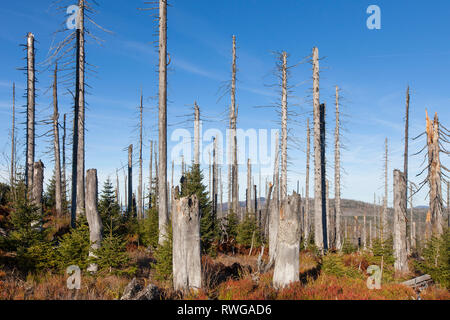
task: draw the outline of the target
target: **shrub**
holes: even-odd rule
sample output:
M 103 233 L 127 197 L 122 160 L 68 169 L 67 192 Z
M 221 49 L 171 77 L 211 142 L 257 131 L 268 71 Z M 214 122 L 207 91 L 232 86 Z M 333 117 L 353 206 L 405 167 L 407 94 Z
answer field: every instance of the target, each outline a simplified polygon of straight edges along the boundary
M 238 233 L 236 239 L 238 244 L 240 244 L 249 247 L 253 244 L 253 246 L 257 247 L 261 245 L 260 231 L 257 223 L 256 218 L 248 214 L 247 214 L 243 221 L 238 227 Z
M 152 266 L 155 270 L 155 279 L 163 281 L 165 280 L 167 281 L 172 280 L 173 271 L 172 258 L 172 246 L 173 242 L 171 222 L 169 222 L 167 226 L 168 234 L 167 238 L 164 240 L 163 244 L 158 247 L 155 254 L 156 263 L 153 263 Z

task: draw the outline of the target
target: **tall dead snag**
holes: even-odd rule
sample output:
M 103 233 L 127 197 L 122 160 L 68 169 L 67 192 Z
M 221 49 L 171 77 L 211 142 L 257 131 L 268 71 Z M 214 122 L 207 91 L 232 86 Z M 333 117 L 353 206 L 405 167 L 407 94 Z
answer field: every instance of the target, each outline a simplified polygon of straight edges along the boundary
M 287 195 L 287 116 L 288 118 L 287 109 L 287 53 L 282 51 L 282 62 L 281 66 L 282 80 L 281 87 L 282 91 L 281 104 L 281 181 L 280 185 L 281 201 L 285 199 Z
M 64 114 L 63 118 L 63 122 L 62 149 L 62 170 L 61 174 L 62 184 L 62 189 L 63 201 L 66 207 L 67 194 L 67 190 L 66 169 L 66 147 L 65 149 L 66 143 L 66 114 Z
M 428 183 L 430 188 L 429 197 L 429 205 L 431 213 L 431 218 L 432 234 L 438 236 L 443 233 L 443 202 L 441 186 L 441 168 L 440 155 L 439 122 L 437 114 L 435 112 L 434 121 L 431 123 L 426 110 L 426 130 L 427 136 L 428 158 Z
M 231 176 L 232 198 L 232 207 L 234 212 L 239 215 L 239 195 L 238 176 L 237 141 L 236 131 L 237 119 L 236 92 L 236 38 L 233 34 L 232 42 L 232 68 L 231 91 L 231 106 L 230 111 L 231 147 L 231 154 L 232 158 L 231 169 Z
M 407 240 L 406 221 L 407 221 L 406 202 L 406 191 L 405 193 L 406 185 L 405 174 L 398 170 L 394 170 L 393 174 L 394 186 L 394 254 L 395 260 L 394 267 L 396 271 L 403 272 L 408 272 L 407 255 L 407 248 L 406 244 Z
M 200 116 L 200 111 L 199 107 L 195 101 L 194 104 L 194 163 L 195 165 L 199 165 L 200 161 Z
M 15 84 L 13 81 L 13 87 L 12 112 L 12 120 L 11 141 L 11 166 L 10 183 L 11 189 L 13 189 L 15 185 L 15 179 L 16 167 L 15 163 L 16 159 L 15 157 L 16 153 L 15 128 Z
M 54 170 L 55 184 L 55 207 L 57 216 L 60 216 L 62 213 L 62 191 L 61 172 L 60 151 L 59 128 L 58 98 L 57 97 L 57 74 L 58 70 L 57 68 L 57 64 L 55 64 L 54 76 L 53 89 L 53 128 L 54 150 L 54 156 L 55 166 Z
M 162 245 L 167 234 L 167 225 L 169 221 L 168 207 L 167 172 L 167 0 L 159 0 L 159 126 L 159 146 L 158 191 L 159 205 L 158 209 L 159 213 L 159 244 Z
M 326 179 L 325 193 L 326 216 L 327 234 L 328 246 L 326 247 L 330 248 L 333 246 L 332 241 L 332 220 L 331 213 L 329 205 L 329 181 L 330 180 Z
M 247 165 L 247 181 L 246 200 L 246 207 L 247 213 L 249 213 L 253 211 L 252 209 L 251 194 L 251 184 L 252 186 L 251 179 L 251 162 L 250 158 L 248 158 Z
M 35 154 L 35 60 L 34 39 L 34 35 L 30 32 L 27 36 L 27 120 L 26 143 L 26 160 L 25 181 L 28 193 L 33 187 L 33 170 Z
M 404 149 L 404 171 L 405 179 L 406 183 L 405 194 L 406 199 L 408 199 L 408 187 L 407 189 L 408 181 L 408 154 L 409 132 L 409 108 L 410 100 L 409 87 L 408 85 L 406 92 L 406 100 L 405 121 L 405 138 Z M 412 221 L 407 222 L 407 230 L 411 228 L 411 225 Z M 410 251 L 411 243 L 412 242 L 408 241 L 408 251 Z M 408 209 L 408 204 L 406 201 L 406 213 Z
M 334 171 L 335 179 L 335 200 L 334 200 L 336 221 L 335 226 L 336 247 L 339 251 L 342 247 L 341 232 L 341 210 L 340 187 L 340 128 L 339 105 L 339 89 L 336 85 L 336 110 L 335 115 L 336 119 L 335 134 L 335 173 Z
M 127 197 L 128 195 L 128 202 L 127 200 L 128 205 L 127 212 L 130 216 L 135 214 L 133 211 L 133 207 L 132 202 L 133 204 L 132 197 L 133 193 L 132 184 L 132 158 L 133 146 L 131 143 L 128 148 L 128 192 Z
M 314 46 L 312 55 L 313 71 L 313 106 L 314 128 L 314 233 L 314 240 L 317 247 L 322 251 L 326 246 L 327 241 L 326 236 L 326 224 L 323 223 L 326 221 L 326 210 L 324 201 L 325 189 L 325 176 L 323 175 L 325 167 L 321 156 L 325 154 L 322 150 L 321 119 L 321 108 L 319 93 L 319 59 L 318 48 Z
M 88 169 L 86 175 L 86 217 L 88 222 L 90 234 L 91 249 L 88 256 L 96 257 L 94 251 L 100 248 L 101 244 L 102 236 L 102 231 L 103 227 L 100 215 L 98 211 L 97 202 L 98 189 L 97 170 L 95 169 Z M 96 263 L 91 263 L 88 267 L 87 271 L 92 272 L 96 272 L 98 267 Z
M 273 262 L 276 255 L 276 247 L 278 230 L 279 220 L 279 191 L 278 193 L 279 185 L 279 169 L 280 149 L 278 135 L 277 133 L 275 143 L 276 149 L 276 153 L 274 167 L 274 173 L 273 177 L 274 185 L 274 190 L 269 189 L 273 194 L 272 201 L 270 201 L 270 205 L 268 214 L 269 216 L 268 230 L 269 234 L 269 260 Z
M 77 129 L 78 130 L 76 147 L 77 147 L 76 155 L 77 159 L 76 164 L 76 175 L 72 179 L 76 181 L 76 203 L 75 205 L 77 217 L 84 214 L 85 204 L 85 25 L 84 20 L 86 4 L 84 0 L 79 0 L 78 5 L 79 9 L 78 14 L 78 27 L 76 31 L 76 92 L 75 97 Z
M 414 232 L 413 223 L 414 225 L 413 216 L 413 190 L 412 183 L 410 183 L 410 194 L 409 198 L 410 210 L 410 220 L 409 218 L 410 228 L 410 249 L 412 250 L 413 247 L 415 247 L 414 238 Z
M 325 104 L 321 104 L 319 112 L 320 112 L 320 155 L 321 189 L 321 196 L 322 228 L 323 244 L 322 248 L 324 252 L 328 250 L 328 233 L 327 226 L 328 228 L 327 217 L 327 197 L 326 174 L 325 146 L 325 139 L 326 135 L 325 130 Z
M 383 207 L 381 223 L 381 237 L 382 241 L 387 239 L 389 234 L 388 219 L 388 140 L 389 139 L 385 138 L 385 157 L 384 161 L 385 185 L 385 192 L 383 202 Z
M 309 203 L 310 205 L 309 192 L 309 182 L 310 160 L 310 136 L 309 117 L 307 120 L 307 138 L 306 159 L 306 163 L 305 194 L 305 202 L 304 225 L 305 223 L 304 231 L 305 241 L 309 241 L 311 227 L 310 229 L 310 208 Z
M 152 169 L 153 161 L 153 142 L 151 139 L 150 144 L 150 152 L 149 171 L 149 206 L 147 207 L 151 208 L 152 204 L 152 198 L 153 174 L 153 167 Z
M 143 190 L 142 186 L 143 182 L 143 174 L 142 176 L 143 170 L 142 166 L 143 164 L 142 156 L 143 138 L 143 100 L 142 89 L 141 87 L 140 102 L 140 109 L 139 107 L 140 115 L 139 137 L 139 176 L 138 193 L 138 197 L 137 212 L 138 218 L 142 219 L 143 217 Z
M 174 191 L 172 202 L 172 211 L 173 245 L 173 285 L 175 290 L 182 290 L 197 289 L 201 288 L 201 262 L 200 239 L 200 215 L 199 200 L 195 194 L 189 197 L 180 198 L 178 185 Z
M 31 192 L 32 202 L 42 210 L 42 197 L 43 193 L 44 171 L 44 165 L 41 160 L 33 164 L 33 183 Z
M 300 195 L 294 192 L 292 195 L 286 198 L 281 202 L 281 206 L 279 212 L 279 220 L 277 242 L 277 253 L 275 257 L 275 264 L 273 278 L 273 284 L 275 288 L 281 288 L 286 286 L 293 282 L 299 281 L 299 263 L 300 241 Z

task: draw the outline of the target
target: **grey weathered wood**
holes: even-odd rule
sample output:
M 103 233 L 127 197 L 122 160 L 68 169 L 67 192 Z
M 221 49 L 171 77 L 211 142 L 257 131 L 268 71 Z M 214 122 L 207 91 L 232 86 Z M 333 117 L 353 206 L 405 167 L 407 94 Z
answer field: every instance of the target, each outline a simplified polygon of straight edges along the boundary
M 78 105 L 78 116 L 77 120 L 78 124 L 77 128 L 78 130 L 77 157 L 76 166 L 77 164 L 76 185 L 76 216 L 84 215 L 85 205 L 85 32 L 84 19 L 86 5 L 85 0 L 79 0 L 78 6 L 79 6 L 78 16 L 79 20 L 79 28 L 76 30 L 77 34 L 77 40 L 76 51 L 77 49 L 76 73 L 77 77 L 76 82 L 76 102 Z
M 304 231 L 305 229 L 305 241 L 309 241 L 311 227 L 310 216 L 311 218 L 310 209 L 309 189 L 310 163 L 310 133 L 309 118 L 307 118 L 307 139 L 306 158 L 306 162 L 305 193 L 305 217 L 304 221 L 305 225 Z
M 381 223 L 380 228 L 381 226 L 381 238 L 382 240 L 386 240 L 389 236 L 388 219 L 388 140 L 386 137 L 385 142 L 385 157 L 384 162 L 385 168 L 384 166 L 385 180 L 385 190 L 383 202 L 383 207 Z
M 144 208 L 143 199 L 143 161 L 142 157 L 143 147 L 143 98 L 142 89 L 141 87 L 140 101 L 140 105 L 139 109 L 140 113 L 139 138 L 139 175 L 138 194 L 137 215 L 139 219 L 143 219 L 143 206 Z
M 35 60 L 34 39 L 34 35 L 30 32 L 27 36 L 27 120 L 26 143 L 26 155 L 25 178 L 28 194 L 32 190 L 33 184 L 33 171 L 35 152 Z
M 282 78 L 281 89 L 282 94 L 281 101 L 281 172 L 280 195 L 281 195 L 280 200 L 282 201 L 286 198 L 287 194 L 287 130 L 287 119 L 288 115 L 287 106 L 287 53 L 283 51 L 281 58 L 281 80 Z
M 247 165 L 247 180 L 246 199 L 246 207 L 247 213 L 253 212 L 252 208 L 252 204 L 251 197 L 252 189 L 251 184 L 252 186 L 251 179 L 251 162 L 250 158 L 248 158 Z
M 153 140 L 151 140 L 150 143 L 150 152 L 149 171 L 149 208 L 151 208 L 152 204 L 152 196 L 153 188 L 152 190 L 153 184 L 153 167 L 152 169 L 153 163 Z
M 53 89 L 53 124 L 54 156 L 55 166 L 54 170 L 55 184 L 55 207 L 56 213 L 59 217 L 62 213 L 62 183 L 61 172 L 60 151 L 59 128 L 58 98 L 57 97 L 57 64 L 55 64 L 54 76 Z
M 133 188 L 132 179 L 132 160 L 133 146 L 131 143 L 128 148 L 128 191 L 127 193 L 128 199 L 127 203 L 128 205 L 127 209 L 128 215 L 134 215 L 132 201 Z
M 231 149 L 232 161 L 231 165 L 232 193 L 232 205 L 233 211 L 237 214 L 239 214 L 239 196 L 238 173 L 237 144 L 236 128 L 237 122 L 237 118 L 236 91 L 236 38 L 233 34 L 232 41 L 232 66 L 231 93 L 230 123 L 231 133 Z
M 194 103 L 194 164 L 199 165 L 200 161 L 200 112 L 199 105 L 198 107 L 196 100 Z
M 269 223 L 268 227 L 269 235 L 269 260 L 272 261 L 274 260 L 276 253 L 276 245 L 278 229 L 279 219 L 279 169 L 280 149 L 278 135 L 277 133 L 275 142 L 276 150 L 276 154 L 275 159 L 273 180 L 274 182 L 274 186 L 272 201 L 270 202 L 269 213 Z
M 200 289 L 202 284 L 201 271 L 200 236 L 200 215 L 199 202 L 196 194 L 188 197 L 179 198 L 179 192 L 177 186 L 174 191 L 174 199 L 172 199 L 172 217 L 173 239 L 173 285 L 175 290 L 179 290 Z
M 339 251 L 342 247 L 341 232 L 341 208 L 340 185 L 340 127 L 339 104 L 339 89 L 337 85 L 335 94 L 336 98 L 336 110 L 335 115 L 336 119 L 335 134 L 335 168 L 334 172 L 335 182 L 335 198 L 334 205 L 336 221 L 335 226 L 335 237 L 336 247 Z
M 407 216 L 406 207 L 406 193 L 405 191 L 406 187 L 405 174 L 398 170 L 394 170 L 393 174 L 394 188 L 394 254 L 395 260 L 394 267 L 396 271 L 404 272 L 408 272 L 407 255 L 407 241 L 406 224 Z
M 300 241 L 300 195 L 294 192 L 293 194 L 281 202 L 281 206 L 279 212 L 279 221 L 277 237 L 277 252 L 275 258 L 275 263 L 273 279 L 273 284 L 275 288 L 282 288 L 293 282 L 299 281 L 299 263 Z
M 426 116 L 427 125 L 426 129 L 427 135 L 428 157 L 428 183 L 430 188 L 429 197 L 429 204 L 431 216 L 431 226 L 433 235 L 440 236 L 443 232 L 443 202 L 441 180 L 440 144 L 439 133 L 439 122 L 437 114 L 436 112 L 432 123 L 429 119 L 427 111 Z
M 158 243 L 162 245 L 167 235 L 167 226 L 169 222 L 168 203 L 167 176 L 167 0 L 159 0 L 159 120 L 158 124 L 159 132 L 159 157 L 158 180 L 158 196 L 159 200 L 158 204 L 159 218 L 159 238 Z
M 97 208 L 98 203 L 97 199 L 98 191 L 97 169 L 88 169 L 86 175 L 86 217 L 88 222 L 90 235 L 91 249 L 88 256 L 96 257 L 95 250 L 99 249 L 101 245 L 102 237 L 102 230 L 103 228 L 101 218 Z M 87 271 L 92 272 L 96 272 L 98 268 L 97 264 L 92 263 L 88 266 Z
M 433 280 L 429 274 L 426 274 L 421 276 L 402 282 L 403 285 L 408 286 L 413 288 L 420 287 L 425 287 L 434 282 L 433 281 Z
M 67 200 L 67 189 L 66 168 L 66 119 L 66 114 L 64 114 L 63 117 L 63 122 L 62 149 L 62 170 L 61 174 L 62 184 L 62 190 L 63 200 L 65 204 Z
M 409 86 L 407 86 L 406 95 L 406 99 L 405 122 L 405 131 L 404 154 L 404 172 L 406 184 L 405 193 L 405 198 L 408 199 L 408 187 L 407 189 L 408 181 L 408 147 L 409 137 L 408 139 L 409 133 L 409 107 L 410 101 Z M 411 242 L 409 237 L 407 237 L 407 249 L 409 253 L 411 250 Z M 407 231 L 412 228 L 411 227 L 411 221 L 407 221 Z M 408 210 L 408 201 L 406 201 L 406 213 Z
M 321 188 L 321 205 L 322 219 L 321 223 L 322 229 L 322 246 L 318 246 L 325 253 L 328 249 L 328 231 L 327 214 L 326 189 L 326 169 L 325 146 L 325 140 L 326 136 L 325 125 L 325 104 L 320 104 L 319 110 L 320 126 L 320 166 Z
M 32 178 L 33 183 L 31 195 L 32 197 L 32 202 L 41 209 L 42 209 L 42 197 L 43 193 L 44 171 L 44 164 L 39 160 L 39 161 L 34 163 L 33 166 L 33 180 Z

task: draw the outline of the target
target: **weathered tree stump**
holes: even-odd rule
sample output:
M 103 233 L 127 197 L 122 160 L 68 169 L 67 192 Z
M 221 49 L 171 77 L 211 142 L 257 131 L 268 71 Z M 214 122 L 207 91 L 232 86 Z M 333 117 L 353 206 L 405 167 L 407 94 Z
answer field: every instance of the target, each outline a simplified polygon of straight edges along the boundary
M 32 188 L 32 200 L 34 204 L 40 208 L 42 207 L 43 181 L 44 183 L 44 164 L 41 162 L 43 161 L 39 161 L 34 163 L 33 168 L 33 175 L 32 179 L 33 183 Z
M 277 237 L 277 243 L 275 259 L 275 265 L 273 279 L 273 284 L 275 288 L 281 288 L 291 283 L 299 280 L 299 262 L 300 240 L 300 195 L 294 192 L 291 196 L 287 197 L 282 203 L 279 212 L 279 221 Z
M 200 230 L 200 214 L 199 201 L 196 195 L 188 197 L 179 198 L 179 191 L 177 186 L 174 191 L 172 202 L 172 217 L 173 239 L 173 285 L 175 290 L 180 290 L 199 289 L 202 283 L 201 274 Z
M 101 218 L 98 212 L 97 203 L 98 186 L 97 173 L 97 169 L 88 169 L 86 175 L 86 196 L 85 200 L 86 217 L 88 222 L 90 234 L 91 250 L 88 255 L 95 258 L 94 250 L 99 249 L 101 245 L 102 235 L 102 227 L 103 229 Z M 98 268 L 97 264 L 91 263 L 88 267 L 87 271 L 92 272 L 96 272 Z
M 394 170 L 393 176 L 394 182 L 394 250 L 394 254 L 395 260 L 394 267 L 396 271 L 404 272 L 408 272 L 406 239 L 407 238 L 406 227 L 406 185 L 405 174 L 398 170 Z

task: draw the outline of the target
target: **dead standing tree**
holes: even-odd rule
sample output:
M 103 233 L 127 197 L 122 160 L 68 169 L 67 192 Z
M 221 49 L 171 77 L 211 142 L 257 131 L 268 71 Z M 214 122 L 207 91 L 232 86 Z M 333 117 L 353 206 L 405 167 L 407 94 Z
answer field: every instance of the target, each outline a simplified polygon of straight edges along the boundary
M 407 201 L 408 198 L 408 187 L 407 189 L 408 183 L 408 154 L 409 132 L 409 110 L 410 100 L 409 87 L 408 85 L 406 92 L 406 100 L 405 121 L 405 136 L 404 149 L 405 147 L 404 154 L 404 172 L 406 184 L 405 193 L 405 197 Z M 407 221 L 407 230 L 411 229 L 412 225 L 412 221 L 408 221 L 408 218 Z M 408 252 L 409 250 L 410 252 L 412 243 L 408 240 Z M 406 201 L 406 213 L 408 208 L 408 203 Z
M 62 198 L 63 200 L 62 192 L 63 188 L 62 187 L 61 166 L 60 155 L 60 149 L 59 126 L 58 99 L 57 92 L 57 74 L 58 70 L 57 63 L 55 63 L 54 77 L 53 82 L 53 132 L 54 156 L 55 166 L 54 170 L 55 186 L 55 208 L 57 216 L 61 216 L 63 211 L 62 204 Z
M 324 152 L 325 132 L 322 128 L 322 121 L 324 118 L 325 105 L 320 104 L 319 87 L 319 57 L 318 48 L 314 46 L 312 55 L 313 73 L 313 106 L 314 128 L 314 228 L 314 238 L 316 246 L 322 251 L 326 250 L 327 244 L 326 233 L 326 215 L 325 192 L 325 173 Z
M 231 172 L 232 204 L 232 208 L 235 214 L 239 215 L 239 197 L 238 174 L 237 144 L 236 128 L 237 122 L 237 116 L 238 112 L 236 104 L 236 38 L 233 34 L 232 55 L 232 65 L 231 94 L 230 121 L 231 136 L 230 137 L 231 141 L 230 146 L 231 144 Z
M 299 263 L 300 241 L 300 195 L 294 192 L 291 196 L 287 197 L 281 202 L 281 206 L 279 212 L 279 221 L 276 246 L 277 248 L 277 252 L 275 256 L 275 264 L 273 278 L 273 284 L 275 288 L 281 288 L 286 286 L 293 282 L 299 281 Z
M 90 246 L 89 257 L 96 257 L 94 251 L 100 248 L 102 239 L 102 229 L 103 231 L 102 221 L 97 207 L 98 201 L 98 188 L 97 169 L 88 169 L 86 176 L 86 216 L 88 223 L 89 227 L 91 247 Z M 88 267 L 87 271 L 92 272 L 96 272 L 98 268 L 97 264 L 91 263 Z
M 141 89 L 140 100 L 139 115 L 140 113 L 139 132 L 139 174 L 138 195 L 138 199 L 137 212 L 138 218 L 142 219 L 143 217 L 143 185 L 142 187 L 143 182 L 143 178 L 142 174 L 143 170 L 142 166 L 143 164 L 142 154 L 143 144 L 143 102 L 142 87 Z
M 27 119 L 26 142 L 26 149 L 25 182 L 29 193 L 33 187 L 33 170 L 35 154 L 35 59 L 34 40 L 34 36 L 32 33 L 28 33 L 27 38 Z
M 309 242 L 310 232 L 311 231 L 310 214 L 309 188 L 310 156 L 310 134 L 309 117 L 307 120 L 307 137 L 306 160 L 306 167 L 305 190 L 305 202 L 304 225 L 304 229 L 305 241 Z
M 288 90 L 287 85 L 287 53 L 283 50 L 281 57 L 281 90 L 282 94 L 281 99 L 281 181 L 280 186 L 281 202 L 287 197 L 287 139 L 287 122 L 288 118 L 287 101 Z
M 340 187 L 340 128 L 339 105 L 339 89 L 337 85 L 335 94 L 336 100 L 336 109 L 335 116 L 336 120 L 335 133 L 335 169 L 334 173 L 335 177 L 335 198 L 334 202 L 335 208 L 335 234 L 336 248 L 340 250 L 342 246 L 341 233 L 341 210 Z
M 394 254 L 395 260 L 394 267 L 396 271 L 403 272 L 408 272 L 407 255 L 407 234 L 406 225 L 407 221 L 406 202 L 407 202 L 405 188 L 406 190 L 406 175 L 398 170 L 394 170 L 393 174 L 394 190 Z
M 385 192 L 383 201 L 383 205 L 382 216 L 380 224 L 381 232 L 381 241 L 386 240 L 389 234 L 388 219 L 388 140 L 389 139 L 385 138 L 385 146 L 384 167 L 384 172 L 385 176 L 384 178 L 385 186 L 384 190 Z
M 195 194 L 189 197 L 180 198 L 178 185 L 174 190 L 172 202 L 172 209 L 173 247 L 172 245 L 173 255 L 173 285 L 175 290 L 181 290 L 186 291 L 190 289 L 197 289 L 201 288 L 202 279 L 201 268 L 200 233 L 200 215 L 199 200 Z
M 127 212 L 129 216 L 131 216 L 135 214 L 135 212 L 133 212 L 133 201 L 132 197 L 133 193 L 132 178 L 132 168 L 133 164 L 132 159 L 133 146 L 131 143 L 128 147 L 128 180 L 127 205 L 128 203 Z

